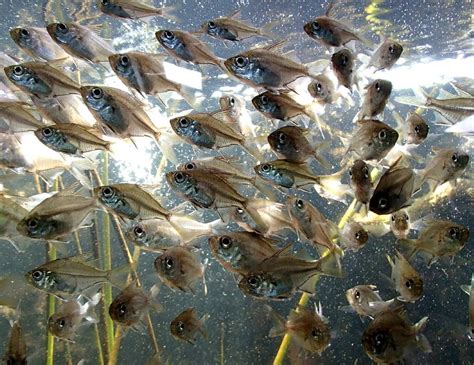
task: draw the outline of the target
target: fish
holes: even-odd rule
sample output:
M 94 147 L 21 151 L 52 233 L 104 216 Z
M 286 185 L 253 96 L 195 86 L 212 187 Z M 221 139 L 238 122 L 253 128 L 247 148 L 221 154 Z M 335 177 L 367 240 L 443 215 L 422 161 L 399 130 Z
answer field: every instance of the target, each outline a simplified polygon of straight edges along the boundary
M 317 101 L 323 104 L 332 104 L 338 99 L 340 95 L 336 91 L 334 83 L 325 75 L 321 74 L 314 77 L 314 80 L 309 83 L 307 89 L 310 95 Z
M 111 132 L 119 137 L 126 138 L 147 136 L 158 141 L 160 137 L 161 133 L 144 110 L 144 105 L 137 99 L 127 92 L 116 88 L 103 86 L 89 86 L 85 85 L 80 88 L 80 92 L 84 102 L 97 121 L 103 128 L 105 132 Z
M 100 301 L 102 295 L 101 293 L 97 293 L 89 300 L 81 304 L 82 296 L 75 300 L 68 301 L 63 304 L 49 317 L 47 326 L 50 333 L 56 337 L 70 342 L 74 342 L 74 339 L 79 328 L 87 324 L 99 323 L 95 315 L 94 308 Z
M 365 246 L 369 238 L 368 232 L 366 231 L 360 223 L 354 222 L 347 222 L 344 226 L 339 232 L 338 237 L 340 245 L 347 250 L 351 251 L 356 252 Z
M 365 330 L 362 337 L 362 344 L 367 355 L 376 363 L 395 363 L 411 356 L 414 350 L 419 349 L 424 352 L 431 352 L 431 347 L 424 334 L 421 333 L 426 326 L 429 317 L 424 317 L 416 324 L 412 325 L 403 309 L 398 309 L 385 311 L 378 314 Z
M 35 239 L 55 240 L 65 236 L 81 228 L 89 215 L 94 210 L 98 208 L 95 199 L 90 197 L 84 197 L 74 192 L 69 188 L 44 200 L 28 213 L 17 225 L 17 232 L 25 236 Z
M 406 239 L 410 231 L 410 218 L 408 214 L 405 210 L 401 210 L 396 212 L 391 215 L 390 223 L 390 227 L 392 232 L 397 239 Z
M 384 301 L 380 296 L 375 285 L 358 285 L 349 289 L 345 293 L 350 306 L 356 313 L 362 317 L 370 317 L 372 318 L 377 315 L 392 308 L 395 302 L 394 300 Z
M 105 14 L 115 17 L 125 19 L 145 19 L 151 17 L 159 16 L 165 18 L 174 19 L 172 15 L 174 8 L 169 6 L 157 8 L 135 0 L 97 0 L 98 8 Z
M 399 136 L 398 132 L 386 124 L 377 120 L 368 119 L 357 121 L 358 127 L 352 135 L 351 140 L 346 142 L 348 146 L 346 153 L 353 152 L 362 160 L 366 161 L 371 160 L 380 160 L 384 158 L 393 147 L 397 141 Z
M 465 293 L 469 295 L 469 303 L 468 307 L 469 323 L 468 336 L 471 341 L 474 341 L 474 273 L 471 278 L 471 285 L 462 285 L 461 288 Z
M 93 189 L 94 196 L 107 210 L 123 218 L 132 219 L 144 219 L 157 218 L 169 220 L 171 212 L 163 207 L 159 201 L 151 194 L 137 184 L 123 183 L 107 185 L 97 187 Z
M 239 122 L 240 118 L 242 115 L 245 108 L 245 101 L 240 98 L 233 95 L 224 95 L 219 98 L 219 105 L 225 116 L 227 121 L 232 123 L 233 122 Z
M 115 297 L 109 307 L 108 311 L 111 319 L 118 324 L 126 328 L 139 329 L 143 323 L 143 317 L 148 313 L 150 309 L 160 312 L 162 308 L 156 299 L 156 295 L 158 294 L 158 290 L 156 286 L 152 287 L 150 293 L 146 293 L 143 288 L 140 287 L 136 281 L 133 281 Z
M 204 22 L 201 26 L 202 31 L 206 34 L 218 40 L 233 41 L 240 41 L 257 36 L 268 38 L 272 38 L 275 36 L 269 31 L 278 23 L 270 23 L 260 28 L 255 27 L 244 22 L 239 19 L 241 10 L 239 9 L 231 14 L 231 15 L 214 19 Z
M 178 93 L 188 104 L 193 105 L 193 98 L 188 93 L 184 86 L 174 82 L 166 78 L 166 74 L 160 56 L 141 52 L 132 52 L 116 54 L 109 56 L 109 63 L 112 69 L 124 84 L 142 94 L 156 95 L 158 98 L 160 93 L 171 91 Z
M 413 170 L 409 167 L 404 167 L 403 155 L 398 158 L 382 176 L 375 188 L 369 203 L 369 210 L 380 215 L 393 213 L 412 204 L 410 200 L 415 190 L 415 180 L 416 176 Z
M 274 92 L 291 90 L 290 85 L 296 80 L 303 77 L 307 77 L 311 78 L 315 76 L 314 71 L 316 65 L 309 66 L 298 63 L 281 54 L 281 48 L 285 42 L 280 42 L 264 47 L 251 49 L 229 58 L 224 61 L 224 65 L 228 72 L 240 81 L 249 86 L 258 89 L 264 88 Z
M 422 143 L 427 137 L 429 132 L 429 125 L 425 121 L 419 114 L 413 112 L 409 112 L 406 124 L 406 142 L 409 144 L 413 144 L 418 145 Z
M 4 71 L 8 78 L 12 82 L 21 90 L 26 93 L 37 97 L 41 99 L 52 98 L 73 94 L 80 94 L 80 85 L 60 71 L 44 62 L 28 62 L 5 67 Z
M 19 364 L 26 365 L 28 362 L 27 358 L 28 358 L 27 352 L 28 350 L 24 336 L 23 330 L 20 324 L 19 320 L 15 320 L 10 331 L 9 340 L 6 348 L 6 352 L 3 359 L 6 364 Z
M 322 45 L 329 47 L 341 47 L 353 40 L 365 43 L 365 41 L 352 29 L 342 21 L 335 19 L 332 15 L 336 1 L 332 0 L 330 3 L 324 16 L 320 16 L 311 21 L 306 23 L 303 28 L 307 35 Z
M 277 250 L 274 240 L 266 238 L 255 232 L 230 232 L 225 234 L 210 236 L 208 240 L 209 245 L 212 254 L 221 265 L 228 271 L 238 273 L 247 272 L 257 267 L 265 259 L 273 255 Z
M 111 147 L 111 143 L 100 138 L 97 130 L 85 127 L 78 124 L 67 123 L 65 124 L 57 124 L 37 129 L 35 132 L 36 137 L 46 146 L 58 152 L 75 155 L 81 155 L 87 152 L 101 150 L 105 150 L 110 151 Z
M 63 59 L 67 59 L 69 55 L 51 39 L 46 29 L 37 27 L 18 27 L 10 29 L 10 35 L 13 41 L 26 53 L 32 58 L 47 61 L 51 61 Z
M 377 71 L 384 69 L 390 69 L 398 60 L 400 58 L 403 51 L 403 46 L 399 43 L 391 39 L 385 39 L 379 46 L 372 55 L 369 61 L 368 66 L 375 67 Z
M 165 285 L 172 289 L 178 289 L 184 292 L 195 294 L 195 286 L 197 281 L 201 279 L 204 281 L 205 265 L 201 264 L 196 254 L 190 246 L 178 246 L 176 247 L 172 247 L 167 249 L 155 259 L 154 264 L 155 269 L 159 277 Z
M 339 259 L 339 254 L 333 250 L 318 260 L 308 260 L 282 254 L 288 249 L 284 248 L 270 257 L 261 262 L 254 271 L 243 274 L 238 284 L 240 290 L 245 294 L 258 299 L 269 300 L 283 300 L 292 298 L 297 291 L 301 291 L 311 293 L 315 293 L 315 285 L 319 275 L 326 275 L 340 277 L 342 276 L 342 270 Z
M 395 258 L 393 259 L 388 255 L 386 255 L 388 261 L 392 269 L 391 277 L 395 285 L 396 290 L 398 291 L 400 295 L 397 299 L 404 302 L 414 302 L 421 298 L 423 294 L 423 280 L 420 275 L 400 252 L 396 252 Z
M 331 167 L 328 161 L 320 155 L 318 149 L 322 149 L 327 145 L 323 143 L 317 144 L 313 147 L 305 136 L 310 130 L 295 126 L 284 126 L 270 133 L 267 139 L 270 146 L 276 152 L 288 161 L 300 163 L 306 162 L 310 157 L 314 157 L 323 167 L 328 169 Z
M 376 79 L 365 87 L 366 91 L 362 107 L 360 114 L 359 119 L 371 119 L 379 114 L 383 113 L 385 107 L 387 103 L 391 93 L 392 89 L 392 83 L 389 81 L 380 79 Z
M 434 191 L 440 185 L 450 181 L 454 181 L 463 175 L 463 174 L 469 165 L 470 156 L 462 150 L 453 148 L 433 148 L 435 155 L 427 164 L 425 168 L 420 172 L 422 185 L 426 180 L 430 186 L 430 191 Z
M 171 321 L 170 326 L 170 331 L 174 338 L 183 341 L 187 342 L 193 345 L 197 338 L 199 332 L 203 337 L 207 339 L 208 335 L 204 328 L 205 322 L 210 318 L 210 314 L 206 314 L 199 318 L 197 312 L 195 308 L 188 308 L 179 314 L 176 318 Z
M 365 205 L 368 210 L 368 204 L 372 195 L 372 187 L 373 187 L 370 174 L 368 165 L 363 160 L 359 159 L 353 162 L 353 164 L 349 170 L 350 181 L 350 185 L 357 201 Z
M 353 54 L 350 50 L 346 48 L 342 48 L 331 56 L 331 62 L 332 68 L 337 79 L 339 84 L 345 87 L 351 91 L 354 82 L 355 76 L 354 65 L 355 67 L 355 58 Z
M 297 310 L 292 310 L 289 315 L 287 320 L 267 305 L 266 307 L 273 318 L 275 323 L 274 327 L 270 330 L 269 337 L 278 337 L 287 334 L 304 350 L 310 353 L 316 353 L 320 354 L 330 345 L 331 337 L 331 331 L 329 327 L 327 318 L 323 317 L 321 302 L 318 307 L 315 303 L 314 311 L 299 305 Z
M 90 288 L 103 283 L 109 283 L 119 288 L 123 286 L 123 283 L 130 270 L 128 264 L 109 270 L 102 270 L 92 266 L 88 263 L 91 259 L 92 254 L 85 254 L 81 255 L 61 258 L 47 262 L 31 270 L 25 274 L 27 282 L 32 285 L 37 289 L 53 295 L 63 300 L 71 299 L 83 293 Z
M 34 108 L 28 104 L 18 101 L 0 101 L 0 121 L 8 127 L 8 132 L 13 133 L 19 133 L 28 131 L 32 131 L 45 126 L 42 116 L 35 112 Z
M 414 256 L 417 252 L 422 251 L 426 253 L 430 258 L 428 265 L 430 265 L 438 260 L 438 258 L 445 256 L 454 256 L 463 248 L 468 241 L 469 237 L 469 229 L 466 227 L 448 220 L 432 219 L 424 219 L 421 223 L 422 228 L 417 239 L 402 239 L 398 241 L 399 245 L 406 257 L 410 258 Z
M 77 23 L 69 22 L 67 23 L 52 23 L 47 25 L 46 29 L 53 40 L 66 52 L 70 55 L 89 62 L 107 62 L 110 55 L 116 53 L 112 43 L 102 38 L 96 33 L 95 29 L 84 26 Z
M 214 65 L 223 69 L 223 60 L 215 55 L 204 42 L 200 40 L 195 36 L 188 32 L 176 30 L 160 30 L 155 33 L 155 35 L 158 41 L 163 47 L 173 58 L 198 65 L 203 64 L 209 64 Z
M 12 244 L 18 252 L 22 251 L 24 243 L 26 242 L 22 236 L 18 233 L 16 228 L 19 222 L 28 214 L 28 210 L 24 207 L 12 197 L 10 197 L 1 192 L 0 193 L 0 240 L 4 240 Z

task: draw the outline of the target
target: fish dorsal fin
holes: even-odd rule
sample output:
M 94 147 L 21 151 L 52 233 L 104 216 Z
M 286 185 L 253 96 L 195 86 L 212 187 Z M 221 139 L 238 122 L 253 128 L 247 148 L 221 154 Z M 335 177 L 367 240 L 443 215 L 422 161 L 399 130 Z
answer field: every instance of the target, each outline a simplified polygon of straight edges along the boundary
M 337 0 L 331 0 L 325 13 L 326 16 L 329 17 L 334 17 L 335 15 L 335 9 L 337 4 Z
M 234 11 L 234 12 L 227 16 L 227 18 L 232 19 L 240 19 L 241 17 L 241 10 L 240 8 Z
M 92 252 L 87 252 L 89 253 L 85 253 L 73 256 L 67 257 L 68 260 L 81 263 L 85 263 L 87 262 L 88 264 L 95 259 Z
M 283 40 L 278 41 L 265 46 L 263 46 L 260 48 L 268 51 L 274 53 L 282 52 L 283 47 L 285 46 L 287 41 L 286 39 L 281 39 Z

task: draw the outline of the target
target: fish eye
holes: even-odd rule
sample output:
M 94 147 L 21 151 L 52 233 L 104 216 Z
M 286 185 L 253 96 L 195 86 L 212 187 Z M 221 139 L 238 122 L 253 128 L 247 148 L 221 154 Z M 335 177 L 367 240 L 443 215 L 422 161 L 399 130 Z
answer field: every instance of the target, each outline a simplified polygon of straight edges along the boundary
M 63 318 L 59 318 L 61 319 L 58 319 L 56 323 L 57 323 L 58 327 L 61 329 L 65 327 L 66 323 L 65 319 Z
M 68 31 L 68 27 L 63 23 L 58 23 L 57 26 L 58 30 L 62 32 L 62 33 L 66 33 Z
M 114 191 L 111 187 L 107 186 L 102 189 L 102 196 L 105 198 L 110 198 L 114 195 Z
M 383 209 L 387 207 L 388 203 L 388 200 L 385 198 L 380 198 L 379 201 L 379 207 Z
M 165 30 L 163 33 L 163 35 L 165 38 L 169 40 L 174 38 L 174 34 L 170 31 L 169 30 Z
M 412 279 L 408 279 L 405 283 L 405 285 L 408 289 L 412 289 L 414 285 L 414 281 Z
M 232 96 L 229 100 L 229 104 L 232 106 L 236 105 L 235 104 L 235 100 Z
M 363 171 L 364 174 L 364 178 L 367 179 L 369 178 L 369 172 L 367 167 L 364 167 L 362 171 Z
M 388 49 L 389 53 L 393 54 L 395 51 L 395 49 L 393 45 L 390 45 Z
M 352 177 L 353 176 L 352 169 L 350 169 L 349 172 L 349 176 Z
M 232 247 L 232 239 L 228 236 L 223 236 L 219 238 L 219 242 L 220 246 L 224 249 L 228 249 Z
M 189 162 L 185 164 L 185 169 L 188 170 L 195 170 L 196 168 L 196 167 L 195 163 L 191 162 Z
M 208 27 L 211 29 L 215 29 L 216 27 L 216 25 L 214 21 L 209 21 L 208 23 Z
M 448 232 L 450 237 L 454 239 L 458 239 L 459 230 L 455 227 L 451 227 Z
M 261 165 L 261 170 L 264 172 L 269 172 L 270 170 L 271 169 L 269 164 L 265 164 Z
M 179 184 L 180 183 L 184 182 L 185 180 L 185 175 L 183 173 L 179 172 L 177 172 L 176 174 L 175 172 L 174 178 L 175 182 Z
M 387 340 L 386 335 L 383 333 L 376 333 L 374 337 L 374 347 L 375 353 L 381 353 L 385 349 Z
M 259 285 L 260 281 L 258 277 L 256 276 L 252 276 L 247 279 L 248 284 L 253 288 L 257 288 Z
M 267 96 L 266 95 L 262 95 L 260 99 L 263 105 L 264 103 L 264 105 L 268 104 L 269 100 Z
M 136 226 L 138 227 L 135 227 L 133 231 L 135 236 L 138 238 L 142 238 L 145 234 L 145 230 L 140 226 Z
M 189 122 L 188 119 L 183 117 L 184 118 L 180 118 L 178 122 L 180 126 L 181 127 L 185 128 L 189 126 Z
M 318 22 L 317 21 L 313 21 L 311 25 L 313 30 L 318 31 L 321 29 L 321 28 Z
M 39 223 L 37 219 L 33 218 L 29 219 L 28 219 L 26 223 L 28 228 L 30 229 L 34 229 L 37 228 L 37 227 Z
M 379 131 L 378 136 L 381 140 L 385 140 L 387 137 L 387 133 L 385 129 L 381 129 L 383 130 Z
M 420 128 L 417 124 L 417 126 L 415 126 L 414 131 L 418 134 L 420 132 Z
M 349 59 L 346 55 L 342 55 L 341 58 L 341 64 L 344 66 L 348 64 L 349 63 Z
M 129 65 L 129 57 L 125 55 L 121 56 L 120 57 L 120 64 L 125 67 Z
M 174 266 L 174 262 L 172 258 L 168 256 L 169 257 L 166 257 L 164 261 L 165 261 L 165 265 L 167 270 L 171 270 Z
M 297 208 L 302 209 L 304 208 L 304 201 L 300 199 L 298 199 L 297 198 L 296 203 Z
M 235 64 L 239 67 L 242 68 L 246 66 L 247 66 L 248 62 L 248 58 L 246 57 L 240 56 L 236 56 L 234 60 Z
M 93 98 L 97 100 L 97 99 L 101 99 L 103 96 L 103 92 L 101 88 L 99 88 L 95 87 L 91 89 L 90 94 Z
M 236 209 L 237 214 L 241 215 L 245 212 L 244 211 L 242 208 L 238 207 Z
M 29 35 L 30 35 L 28 30 L 24 28 L 23 27 L 20 31 L 21 35 L 25 37 L 29 37 Z
M 177 325 L 177 328 L 179 332 L 183 332 L 185 328 L 185 326 L 184 322 L 180 321 L 179 321 Z
M 277 136 L 279 143 L 283 144 L 284 143 L 285 143 L 287 139 L 287 135 L 285 133 L 280 132 Z
M 360 293 L 357 289 L 354 293 L 354 296 L 356 300 L 359 300 L 360 298 Z
M 13 69 L 13 73 L 18 76 L 23 75 L 25 71 L 24 67 L 20 66 L 15 66 Z
M 32 278 L 36 281 L 41 281 L 44 276 L 44 275 L 43 271 L 39 270 L 34 270 L 32 274 Z
M 392 215 L 391 218 L 392 221 L 395 221 L 396 220 L 395 215 Z
M 403 217 L 407 222 L 409 220 L 409 216 L 406 214 L 404 214 Z
M 360 232 L 356 232 L 355 234 L 355 238 L 357 241 L 360 240 L 361 236 L 361 233 Z
M 321 83 L 316 83 L 316 88 L 318 92 L 321 92 L 323 89 L 323 87 Z
M 101 0 L 102 5 L 109 5 L 109 0 Z
M 376 82 L 374 86 L 376 90 L 376 91 L 380 91 L 381 89 L 380 83 L 378 82 Z
M 124 303 L 120 303 L 120 305 L 118 307 L 118 311 L 119 315 L 123 316 L 124 315 L 126 314 L 127 310 L 127 305 Z
M 51 128 L 44 128 L 42 131 L 42 135 L 45 137 L 50 137 L 53 133 Z
M 457 153 L 453 153 L 453 155 L 451 157 L 452 161 L 455 163 L 459 162 L 458 161 L 458 155 Z
M 319 328 L 313 328 L 311 332 L 311 335 L 315 338 L 316 338 L 320 337 L 321 333 L 321 332 Z

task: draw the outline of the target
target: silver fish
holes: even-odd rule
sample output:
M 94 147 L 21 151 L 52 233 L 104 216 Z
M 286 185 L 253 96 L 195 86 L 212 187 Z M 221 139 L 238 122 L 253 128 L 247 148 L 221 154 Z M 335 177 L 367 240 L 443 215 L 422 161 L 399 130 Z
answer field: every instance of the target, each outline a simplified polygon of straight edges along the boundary
M 50 61 L 69 58 L 69 54 L 67 53 L 51 39 L 46 29 L 35 27 L 20 27 L 18 28 L 14 28 L 10 30 L 10 36 L 19 47 L 32 58 L 39 59 L 46 61 Z

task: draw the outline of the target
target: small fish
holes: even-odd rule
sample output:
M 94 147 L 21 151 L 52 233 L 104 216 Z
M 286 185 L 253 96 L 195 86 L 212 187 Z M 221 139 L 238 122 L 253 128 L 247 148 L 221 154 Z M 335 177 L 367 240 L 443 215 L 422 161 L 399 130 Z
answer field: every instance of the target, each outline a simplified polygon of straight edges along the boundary
M 332 104 L 338 99 L 339 95 L 336 91 L 334 83 L 326 76 L 321 74 L 314 77 L 312 82 L 308 86 L 308 91 L 311 96 L 317 101 L 323 104 Z
M 415 190 L 415 174 L 411 168 L 403 166 L 403 156 L 400 156 L 381 177 L 374 191 L 369 203 L 369 209 L 373 212 L 380 215 L 393 213 L 409 205 L 410 205 L 410 199 Z
M 20 236 L 16 228 L 19 222 L 28 214 L 28 210 L 24 207 L 12 197 L 7 196 L 0 192 L 0 240 L 5 240 L 12 244 L 16 250 L 20 252 L 25 241 L 23 236 Z
M 112 69 L 124 84 L 142 94 L 148 94 L 157 96 L 161 93 L 171 91 L 176 92 L 182 96 L 189 104 L 193 102 L 192 97 L 185 91 L 184 86 L 167 79 L 166 74 L 161 59 L 157 55 L 138 52 L 128 52 L 126 53 L 116 54 L 109 56 L 109 62 Z
M 121 217 L 131 219 L 147 219 L 154 218 L 169 219 L 171 212 L 164 208 L 153 195 L 146 191 L 137 184 L 120 183 L 111 185 L 101 186 L 94 188 L 94 195 L 99 202 L 111 212 L 116 214 Z
M 420 115 L 414 112 L 410 112 L 407 119 L 406 124 L 406 131 L 407 129 L 406 138 L 406 142 L 409 144 L 413 144 L 418 145 L 422 143 L 427 137 L 430 129 L 428 125 Z
M 320 16 L 305 24 L 303 28 L 307 35 L 321 44 L 327 47 L 341 47 L 352 40 L 362 42 L 366 42 L 360 37 L 350 27 L 343 22 L 336 19 L 330 14 L 333 12 L 336 1 L 332 0 L 324 16 Z
M 123 138 L 147 136 L 158 141 L 161 134 L 144 109 L 144 105 L 137 99 L 130 94 L 122 90 L 115 88 L 103 86 L 82 86 L 80 90 L 84 102 L 96 119 L 103 127 L 105 131 L 109 131 Z
M 184 246 L 179 246 L 175 247 L 172 247 L 166 250 L 154 260 L 154 264 L 156 272 L 165 285 L 166 285 L 172 289 L 178 289 L 184 292 L 189 292 L 195 295 L 195 285 L 197 281 L 201 279 L 204 281 L 205 266 L 201 264 L 197 256 L 190 247 Z
M 160 30 L 155 33 L 155 35 L 158 41 L 173 58 L 187 62 L 198 64 L 211 64 L 223 68 L 222 64 L 223 60 L 215 55 L 213 53 L 205 43 L 200 40 L 195 36 L 188 32 L 176 30 Z
M 244 83 L 254 88 L 259 89 L 264 88 L 270 91 L 290 90 L 289 84 L 302 77 L 315 77 L 312 71 L 313 67 L 309 67 L 296 62 L 282 55 L 281 48 L 284 43 L 280 42 L 266 47 L 253 49 L 243 52 L 224 61 L 224 64 L 229 73 Z
M 361 113 L 359 119 L 370 119 L 379 114 L 383 113 L 385 107 L 387 103 L 391 93 L 392 89 L 392 84 L 390 81 L 379 79 L 377 79 L 365 87 L 366 91 L 365 97 L 363 103 Z
M 104 39 L 97 35 L 94 29 L 75 23 L 70 22 L 68 23 L 51 23 L 46 28 L 52 39 L 65 51 L 72 56 L 91 62 L 107 62 L 110 55 L 116 53 L 112 44 Z
M 403 46 L 399 43 L 391 39 L 385 39 L 383 43 L 379 46 L 373 54 L 369 62 L 368 66 L 372 66 L 379 70 L 385 69 L 389 69 L 397 62 L 401 55 L 403 51 Z
M 156 8 L 141 2 L 134 0 L 97 0 L 99 9 L 105 14 L 119 18 L 126 19 L 141 19 L 158 16 L 173 19 L 171 14 L 174 9 L 173 7 L 166 7 Z
M 393 299 L 389 301 L 384 301 L 379 295 L 375 285 L 358 285 L 354 287 L 347 290 L 345 294 L 348 301 L 352 309 L 359 315 L 363 317 L 373 317 L 377 315 L 382 312 L 389 310 L 394 303 Z
M 310 353 L 316 353 L 321 354 L 330 344 L 331 336 L 330 329 L 328 325 L 328 320 L 323 316 L 322 311 L 321 302 L 318 307 L 315 303 L 313 311 L 302 306 L 298 306 L 298 310 L 292 310 L 289 315 L 287 321 L 278 313 L 268 306 L 266 306 L 275 322 L 275 326 L 270 330 L 269 337 L 278 337 L 287 334 L 304 350 Z
M 13 83 L 24 92 L 43 99 L 73 94 L 80 94 L 80 85 L 55 68 L 44 62 L 29 62 L 8 66 L 4 68 L 5 73 L 9 79 Z
M 40 59 L 46 61 L 50 61 L 69 58 L 69 55 L 65 51 L 52 40 L 45 28 L 31 27 L 20 27 L 18 28 L 14 28 L 10 30 L 10 35 L 14 42 L 26 53 L 31 57 L 35 59 Z
M 369 238 L 368 233 L 363 227 L 360 223 L 354 222 L 347 222 L 344 226 L 339 232 L 338 236 L 340 245 L 344 248 L 351 251 L 356 252 L 363 248 L 367 242 Z
M 154 286 L 150 291 L 150 293 L 146 293 L 143 288 L 139 287 L 136 281 L 133 281 L 115 297 L 109 307 L 109 314 L 113 321 L 125 327 L 138 329 L 144 317 L 151 308 L 158 312 L 161 311 L 161 307 L 156 300 L 157 290 Z
M 401 210 L 396 212 L 391 215 L 390 223 L 390 227 L 392 232 L 397 239 L 407 239 L 410 229 L 410 218 L 408 214 L 405 210 Z
M 272 149 L 288 161 L 293 162 L 302 163 L 306 161 L 311 157 L 313 157 L 324 167 L 328 169 L 331 167 L 327 160 L 320 156 L 319 152 L 317 151 L 318 145 L 312 147 L 309 141 L 306 139 L 305 134 L 309 132 L 307 129 L 295 126 L 286 126 L 273 131 L 267 138 L 268 142 Z M 320 149 L 325 145 L 319 144 Z
M 311 109 L 307 106 L 300 104 L 290 97 L 288 93 L 273 93 L 269 91 L 266 91 L 256 96 L 252 99 L 252 103 L 257 110 L 269 119 L 276 119 L 284 121 L 288 121 L 298 116 L 305 115 L 311 119 L 315 119 L 314 113 L 312 115 Z
M 398 132 L 386 124 L 377 120 L 360 120 L 358 123 L 359 127 L 353 134 L 349 143 L 348 144 L 347 152 L 354 152 L 358 155 L 360 159 L 365 161 L 370 160 L 380 160 L 384 158 L 396 143 L 399 136 Z
M 240 15 L 240 9 L 230 15 L 225 17 L 222 17 L 208 21 L 202 24 L 201 28 L 203 32 L 216 39 L 230 41 L 241 41 L 255 36 L 259 36 L 268 38 L 272 38 L 274 36 L 269 31 L 277 24 L 273 23 L 270 23 L 260 28 L 257 28 L 238 19 Z
M 50 261 L 30 271 L 25 275 L 27 282 L 34 286 L 35 288 L 54 295 L 63 300 L 69 299 L 82 293 L 88 289 L 102 283 L 109 283 L 117 287 L 121 287 L 126 276 L 129 272 L 130 268 L 126 265 L 107 271 L 102 270 L 90 265 L 86 262 L 92 258 L 90 254 L 62 258 Z
M 467 242 L 469 238 L 469 229 L 463 226 L 447 220 L 431 219 L 427 219 L 422 221 L 423 226 L 417 239 L 403 239 L 398 241 L 408 258 L 410 258 L 419 251 L 425 251 L 430 257 L 429 265 L 435 262 L 439 257 L 456 255 L 464 246 Z
M 352 52 L 348 48 L 343 48 L 331 56 L 331 60 L 332 68 L 334 72 L 339 84 L 345 87 L 350 90 L 352 90 L 352 86 L 354 82 L 355 74 L 354 68 L 355 64 L 355 58 Z
M 468 167 L 470 158 L 468 154 L 461 150 L 448 148 L 444 149 L 438 148 L 434 148 L 435 156 L 428 162 L 426 167 L 421 173 L 422 182 L 428 181 L 430 185 L 430 191 L 434 191 L 439 185 L 449 181 L 454 181 L 462 175 Z
M 10 133 L 19 133 L 28 131 L 32 131 L 45 126 L 43 119 L 29 104 L 17 101 L 0 101 L 0 121 L 6 124 Z
M 395 258 L 393 259 L 388 255 L 386 255 L 388 261 L 392 269 L 391 277 L 394 282 L 396 289 L 400 295 L 397 299 L 406 302 L 414 302 L 419 299 L 420 299 L 423 293 L 423 281 L 420 275 L 412 266 L 406 258 L 399 252 L 397 252 Z
M 471 341 L 474 341 L 474 273 L 471 277 L 471 285 L 462 285 L 461 288 L 465 293 L 469 295 L 469 303 L 468 307 L 469 321 L 469 329 L 468 336 Z
M 188 308 L 179 314 L 170 324 L 170 332 L 176 339 L 184 341 L 194 345 L 198 333 L 200 333 L 203 337 L 207 339 L 208 335 L 204 328 L 204 323 L 210 318 L 209 314 L 204 315 L 199 319 L 195 308 Z
M 275 246 L 275 242 L 264 237 L 254 232 L 231 232 L 221 235 L 211 236 L 208 241 L 212 254 L 225 269 L 231 272 L 248 272 L 256 267 L 265 259 L 273 255 L 277 250 Z
M 93 296 L 91 300 L 83 304 L 81 302 L 82 295 L 76 300 L 72 300 L 65 303 L 50 316 L 48 320 L 48 331 L 56 337 L 67 341 L 74 342 L 74 339 L 79 328 L 88 323 L 97 323 L 98 321 L 95 316 L 94 312 L 94 308 L 100 301 L 101 297 L 101 293 L 98 293 Z
M 43 201 L 27 214 L 17 225 L 17 231 L 21 234 L 30 238 L 52 240 L 65 236 L 79 229 L 92 211 L 98 207 L 94 198 L 84 197 L 67 189 L 66 191 L 59 192 Z
M 37 129 L 35 132 L 36 137 L 45 145 L 58 152 L 75 155 L 80 155 L 87 152 L 99 150 L 110 150 L 110 143 L 100 138 L 97 131 L 77 124 L 69 123 L 64 124 L 57 124 Z
M 242 115 L 245 108 L 245 101 L 238 97 L 231 95 L 224 95 L 219 98 L 219 105 L 221 109 L 227 117 L 227 122 L 239 122 L 240 118 Z
M 5 354 L 3 358 L 5 364 L 14 364 L 25 365 L 28 363 L 27 358 L 27 347 L 23 332 L 23 331 L 18 320 L 13 322 L 12 327 L 10 331 L 10 335 Z
M 424 352 L 431 352 L 431 347 L 425 336 L 421 333 L 427 323 L 428 317 L 424 317 L 416 324 L 412 325 L 403 309 L 400 308 L 395 310 L 390 310 L 379 313 L 366 329 L 363 334 L 362 338 L 362 342 L 364 349 L 371 360 L 377 363 L 395 363 L 412 356 L 414 349 L 418 348 Z
M 363 204 L 367 207 L 371 197 L 372 193 L 372 183 L 370 174 L 368 166 L 363 160 L 357 159 L 349 170 L 350 184 L 356 200 Z
M 340 264 L 339 255 L 333 250 L 318 260 L 308 260 L 281 254 L 287 249 L 284 248 L 272 256 L 264 260 L 255 269 L 255 271 L 244 274 L 240 280 L 238 285 L 243 293 L 259 299 L 274 300 L 282 300 L 292 298 L 296 291 L 301 291 L 311 293 L 315 293 L 315 285 L 319 275 L 327 275 L 339 277 L 342 275 L 342 269 Z

